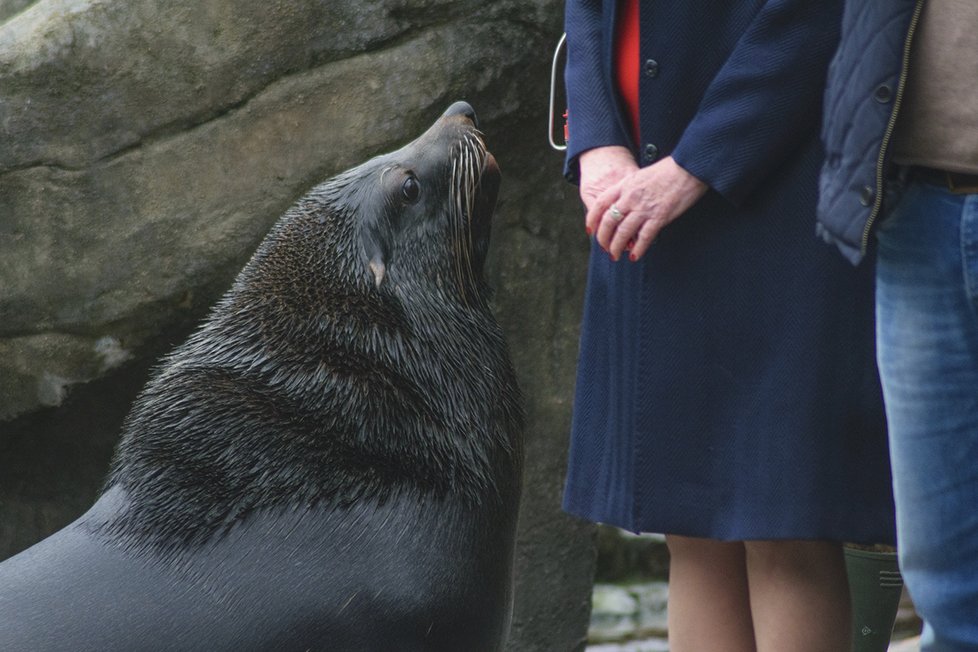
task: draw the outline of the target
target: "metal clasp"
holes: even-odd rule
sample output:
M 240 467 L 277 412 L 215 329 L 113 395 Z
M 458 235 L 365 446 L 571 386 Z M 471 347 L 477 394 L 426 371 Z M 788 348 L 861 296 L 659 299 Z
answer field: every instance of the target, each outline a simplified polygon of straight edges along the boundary
M 565 48 L 566 42 L 566 32 L 561 37 L 555 49 L 552 62 L 548 125 L 548 139 L 551 147 L 558 151 L 563 151 L 567 149 L 567 129 L 566 124 L 567 114 L 566 110 L 561 114 L 565 121 L 564 126 L 564 144 L 559 144 L 554 138 L 554 131 L 556 120 L 556 92 L 558 80 L 559 64 L 562 52 Z

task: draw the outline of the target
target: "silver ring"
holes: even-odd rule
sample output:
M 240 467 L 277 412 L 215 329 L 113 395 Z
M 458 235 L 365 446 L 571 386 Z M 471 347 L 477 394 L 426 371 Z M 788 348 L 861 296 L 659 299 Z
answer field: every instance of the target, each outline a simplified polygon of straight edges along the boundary
M 611 218 L 616 221 L 619 221 L 623 219 L 623 213 L 613 204 L 609 209 L 608 213 Z

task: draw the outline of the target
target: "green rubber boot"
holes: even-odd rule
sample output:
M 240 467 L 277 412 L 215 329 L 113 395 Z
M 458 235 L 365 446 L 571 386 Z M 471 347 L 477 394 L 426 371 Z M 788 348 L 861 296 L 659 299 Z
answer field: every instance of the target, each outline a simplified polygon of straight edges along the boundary
M 896 553 L 858 549 L 846 546 L 844 550 L 852 604 L 853 624 L 853 652 L 887 652 L 903 588 L 903 581 L 898 566 Z

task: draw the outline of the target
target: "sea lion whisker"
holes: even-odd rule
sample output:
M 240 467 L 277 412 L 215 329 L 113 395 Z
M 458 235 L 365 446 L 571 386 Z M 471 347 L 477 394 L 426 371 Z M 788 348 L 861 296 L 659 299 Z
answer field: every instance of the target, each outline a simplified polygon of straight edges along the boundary
M 473 130 L 463 132 L 452 150 L 451 157 L 451 181 L 449 197 L 449 205 L 452 209 L 451 240 L 454 253 L 453 265 L 461 294 L 466 303 L 477 287 L 476 271 L 474 262 L 475 244 L 475 236 L 474 219 L 481 186 L 482 175 L 488 156 L 481 133 Z
M 472 167 L 470 178 L 468 205 L 469 218 L 466 223 L 466 239 L 467 243 L 466 252 L 466 259 L 470 285 L 474 289 L 476 283 L 474 267 L 472 259 L 472 254 L 474 249 L 473 232 L 473 219 L 475 211 L 475 207 L 480 179 L 479 173 L 483 164 L 483 154 L 480 148 L 473 150 Z
M 459 181 L 460 193 L 459 219 L 456 221 L 455 238 L 458 244 L 459 256 L 459 283 L 463 296 L 467 296 L 470 290 L 471 272 L 470 244 L 467 235 L 467 228 L 471 218 L 471 197 L 470 184 L 472 165 L 472 152 L 466 141 L 463 148 L 462 159 L 462 177 Z
M 452 229 L 454 247 L 457 252 L 455 258 L 456 277 L 459 289 L 464 302 L 468 305 L 468 294 L 465 282 L 465 268 L 468 264 L 465 244 L 462 239 L 461 229 L 466 217 L 464 212 L 465 198 L 465 187 L 463 183 L 466 167 L 465 159 L 467 151 L 463 148 L 461 154 L 461 162 L 459 166 L 459 176 L 454 184 L 458 189 L 456 204 L 456 216 L 453 220 Z
M 461 290 L 461 285 L 460 250 L 457 234 L 457 225 L 461 203 L 460 194 L 461 183 L 459 183 L 461 171 L 459 160 L 461 153 L 457 147 L 453 147 L 451 158 L 451 173 L 449 185 L 450 189 L 450 204 L 453 209 L 453 214 L 448 215 L 451 241 L 453 269 Z

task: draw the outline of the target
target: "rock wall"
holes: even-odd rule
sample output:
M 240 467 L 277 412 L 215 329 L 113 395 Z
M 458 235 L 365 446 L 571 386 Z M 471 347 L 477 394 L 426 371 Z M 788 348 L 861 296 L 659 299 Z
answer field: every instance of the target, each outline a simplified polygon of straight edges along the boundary
M 6 21 L 8 19 L 36 2 L 38 0 L 0 0 L 0 22 Z
M 273 221 L 306 189 L 342 169 L 413 138 L 456 98 L 473 104 L 504 175 L 489 263 L 498 310 L 528 399 L 526 491 L 519 538 L 517 606 L 511 650 L 579 650 L 585 635 L 593 558 L 592 530 L 559 512 L 586 250 L 575 193 L 560 180 L 560 157 L 545 146 L 549 56 L 561 28 L 562 3 L 551 0 L 481 2 L 436 0 L 299 1 L 189 0 L 0 0 L 0 203 L 0 559 L 12 554 L 69 522 L 91 504 L 101 485 L 124 415 L 156 358 L 184 339 L 242 266 Z

